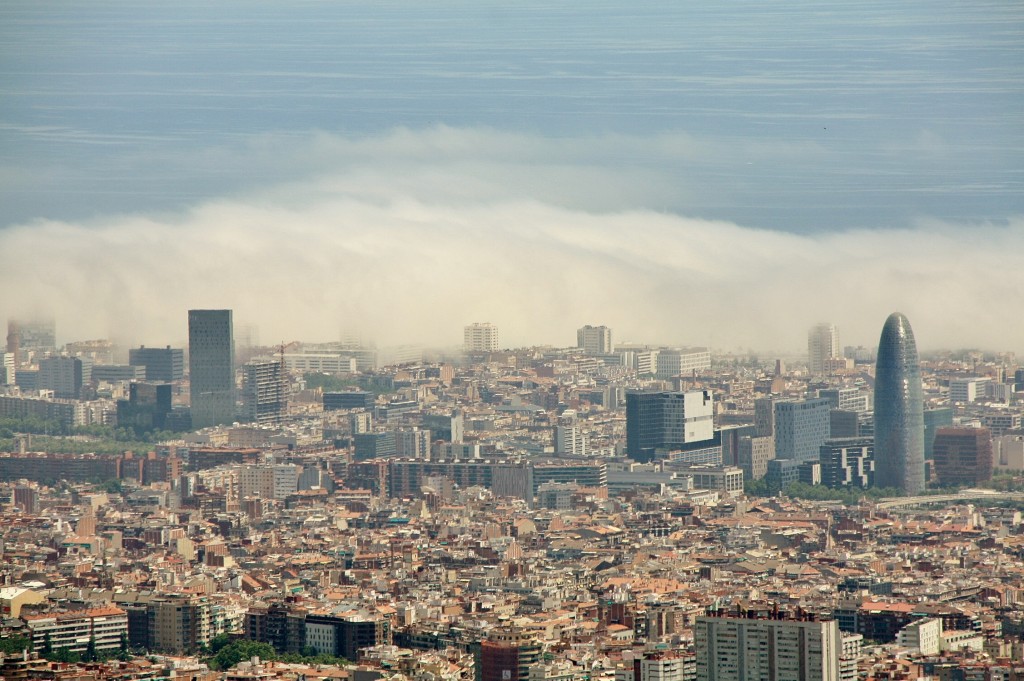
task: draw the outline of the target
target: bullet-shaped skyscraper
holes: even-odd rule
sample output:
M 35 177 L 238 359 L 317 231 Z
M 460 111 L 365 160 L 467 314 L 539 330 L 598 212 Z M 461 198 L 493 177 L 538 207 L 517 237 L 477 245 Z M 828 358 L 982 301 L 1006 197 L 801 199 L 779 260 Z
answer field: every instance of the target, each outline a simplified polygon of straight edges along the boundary
M 922 386 L 918 355 L 912 329 L 906 316 L 900 313 L 893 313 L 887 318 L 881 334 L 877 357 L 875 391 L 875 442 L 874 453 L 876 462 L 875 485 L 881 487 L 896 487 L 909 496 L 924 491 L 924 427 Z

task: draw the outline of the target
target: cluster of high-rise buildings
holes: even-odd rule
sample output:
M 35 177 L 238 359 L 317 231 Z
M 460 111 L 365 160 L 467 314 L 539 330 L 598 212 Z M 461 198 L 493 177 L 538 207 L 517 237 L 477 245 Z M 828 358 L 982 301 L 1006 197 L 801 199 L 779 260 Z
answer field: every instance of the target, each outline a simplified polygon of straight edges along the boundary
M 52 673 L 40 651 L 58 646 L 64 658 L 100 649 L 136 660 L 88 669 L 95 678 L 142 679 L 185 670 L 195 678 L 408 678 L 444 681 L 654 681 L 948 677 L 961 668 L 1008 680 L 1024 662 L 1024 647 L 1013 642 L 1024 629 L 1024 525 L 1017 511 L 992 505 L 985 492 L 935 497 L 948 506 L 913 511 L 926 487 L 985 485 L 995 472 L 1024 485 L 1023 370 L 1007 355 L 919 357 L 908 319 L 897 313 L 885 320 L 877 349 L 841 348 L 834 323 L 809 329 L 807 356 L 782 358 L 768 366 L 752 357 L 712 357 L 709 349 L 615 342 L 608 326 L 583 325 L 572 346 L 502 349 L 494 324 L 469 324 L 462 352 L 440 353 L 429 361 L 412 348 L 377 351 L 354 341 L 238 349 L 231 310 L 190 310 L 187 347 L 133 347 L 125 363 L 105 340 L 55 346 L 52 325 L 11 324 L 0 415 L 20 431 L 0 457 L 1 589 L 0 637 L 25 634 L 37 651 L 0 662 L 2 676 Z M 80 453 L 91 436 L 83 432 L 69 451 L 37 450 L 38 420 L 71 424 L 104 423 L 159 437 L 140 452 Z M 278 654 L 332 654 L 352 661 L 347 670 L 251 659 L 229 673 L 205 669 L 201 651 L 219 636 L 268 643 Z M 892 498 L 849 505 L 788 500 L 796 482 L 839 490 L 891 489 Z

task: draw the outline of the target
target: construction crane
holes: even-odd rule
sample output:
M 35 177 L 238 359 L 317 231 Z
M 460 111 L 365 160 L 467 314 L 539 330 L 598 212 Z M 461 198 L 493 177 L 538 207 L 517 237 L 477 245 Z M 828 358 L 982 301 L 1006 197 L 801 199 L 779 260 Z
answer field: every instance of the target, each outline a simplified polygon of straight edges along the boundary
M 281 345 L 278 346 L 278 355 L 281 361 L 281 380 L 285 381 L 285 378 L 288 374 L 288 366 L 285 362 L 285 351 L 300 344 L 300 341 L 293 341 L 290 343 L 286 343 L 285 341 L 281 341 Z

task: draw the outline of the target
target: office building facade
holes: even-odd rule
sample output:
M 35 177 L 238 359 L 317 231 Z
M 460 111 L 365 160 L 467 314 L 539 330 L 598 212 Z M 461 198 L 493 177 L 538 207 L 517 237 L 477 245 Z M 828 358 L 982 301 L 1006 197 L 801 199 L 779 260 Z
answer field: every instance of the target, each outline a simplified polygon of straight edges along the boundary
M 389 621 L 382 617 L 371 615 L 340 616 L 323 614 L 308 614 L 305 618 L 305 645 L 315 649 L 317 653 L 331 655 L 354 661 L 359 660 L 359 651 L 365 648 L 391 643 L 391 630 Z
M 938 407 L 924 410 L 923 414 L 924 430 L 924 456 L 927 461 L 933 459 L 933 448 L 934 442 L 938 429 L 953 426 L 953 408 L 948 406 L 943 407 Z
M 937 431 L 934 443 L 934 470 L 940 484 L 944 486 L 957 485 L 973 485 L 982 483 L 991 479 L 993 471 L 993 445 L 990 430 L 983 428 L 942 428 Z
M 64 399 L 78 399 L 82 394 L 83 387 L 90 382 L 92 364 L 91 360 L 75 357 L 46 357 L 39 361 L 38 389 L 53 391 L 53 397 Z
M 117 422 L 119 427 L 129 428 L 138 435 L 155 430 L 167 429 L 167 417 L 172 411 L 172 386 L 165 383 L 131 383 L 129 389 L 129 399 L 117 401 Z
M 776 494 L 783 492 L 789 485 L 800 481 L 800 468 L 801 462 L 793 459 L 778 459 L 776 458 L 768 461 L 764 478 L 769 493 Z
M 749 436 L 742 436 L 739 441 L 738 452 L 738 466 L 743 470 L 745 479 L 750 480 L 758 480 L 766 476 L 768 468 L 768 463 L 775 458 L 775 445 L 773 437 Z
M 395 434 L 396 440 L 396 454 L 399 458 L 420 459 L 430 459 L 431 431 L 417 427 L 399 428 Z
M 823 389 L 818 391 L 818 396 L 829 400 L 832 408 L 837 410 L 850 411 L 860 413 L 868 411 L 870 407 L 870 403 L 869 395 L 856 388 L 836 388 L 832 389 Z
M 657 352 L 655 377 L 661 379 L 669 379 L 679 376 L 685 377 L 690 376 L 697 372 L 705 371 L 711 368 L 711 354 L 708 348 L 700 347 L 696 348 L 680 348 L 662 349 Z
M 777 459 L 787 459 L 800 461 L 817 460 L 820 447 L 830 435 L 830 402 L 825 397 L 800 401 L 780 401 L 774 403 L 774 414 L 775 454 Z
M 915 338 L 908 319 L 902 313 L 893 313 L 886 320 L 880 338 L 876 367 L 875 398 L 875 436 L 876 486 L 896 488 L 909 495 L 918 494 L 925 489 L 924 468 L 924 427 L 922 382 Z
M 629 391 L 626 395 L 627 456 L 636 461 L 647 462 L 653 460 L 658 449 L 682 448 L 686 445 L 714 439 L 714 409 L 711 391 L 669 392 L 649 392 Z
M 820 459 L 822 470 L 822 484 L 832 489 L 853 487 L 864 489 L 872 486 L 874 482 L 873 438 L 851 437 L 853 438 L 835 438 L 827 440 L 820 448 Z
M 612 352 L 612 330 L 606 326 L 596 326 L 586 325 L 577 330 L 577 347 L 587 354 L 592 355 L 607 354 Z
M 172 348 L 168 346 L 164 348 L 149 348 L 143 346 L 129 350 L 129 365 L 145 368 L 145 380 L 152 382 L 174 382 L 184 378 L 184 350 L 180 348 Z
M 775 425 L 775 409 L 774 405 L 776 400 L 771 397 L 759 398 L 754 401 L 754 414 L 756 434 L 759 437 L 773 437 Z
M 231 310 L 190 310 L 188 314 L 189 326 L 190 401 L 193 427 L 198 428 L 234 422 L 236 408 L 234 362 L 233 322 Z

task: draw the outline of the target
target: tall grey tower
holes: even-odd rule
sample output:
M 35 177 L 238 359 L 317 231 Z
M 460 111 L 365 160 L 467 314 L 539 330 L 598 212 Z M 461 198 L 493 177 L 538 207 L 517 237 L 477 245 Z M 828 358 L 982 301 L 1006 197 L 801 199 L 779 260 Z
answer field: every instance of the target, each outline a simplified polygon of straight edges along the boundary
M 842 350 L 840 346 L 838 326 L 828 323 L 823 323 L 813 326 L 808 333 L 808 348 L 809 370 L 812 376 L 820 376 L 826 374 L 826 365 L 829 359 L 842 358 Z
M 923 400 L 919 361 L 913 332 L 906 316 L 900 313 L 893 313 L 887 318 L 881 334 L 877 357 L 875 391 L 875 443 L 874 454 L 876 462 L 875 486 L 896 487 L 909 496 L 924 491 L 924 429 Z
M 193 428 L 199 428 L 233 422 L 235 418 L 234 348 L 232 310 L 190 310 L 188 314 L 189 324 L 189 355 L 191 411 Z

